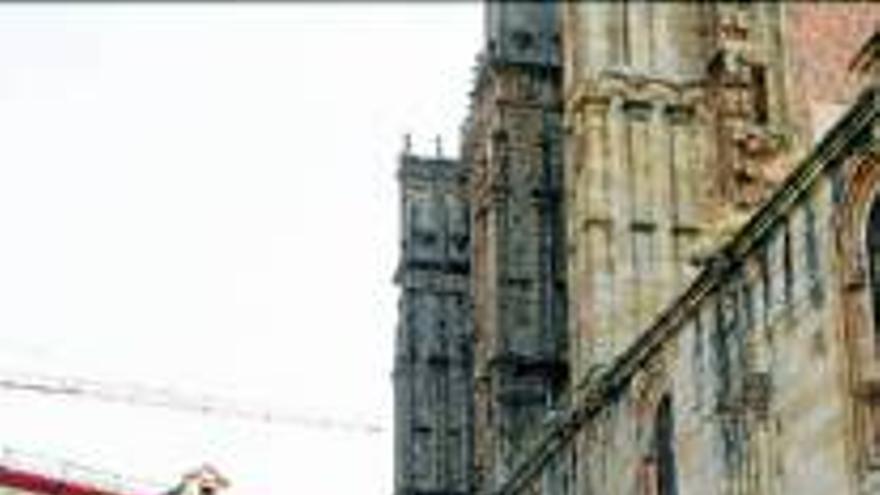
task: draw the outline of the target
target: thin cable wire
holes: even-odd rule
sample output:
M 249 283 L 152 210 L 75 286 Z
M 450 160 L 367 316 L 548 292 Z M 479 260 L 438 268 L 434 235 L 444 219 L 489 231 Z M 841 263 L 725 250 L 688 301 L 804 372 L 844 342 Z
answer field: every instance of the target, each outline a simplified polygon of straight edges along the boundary
M 0 389 L 28 393 L 85 398 L 106 402 L 121 403 L 138 407 L 143 406 L 154 407 L 186 412 L 227 417 L 236 419 L 261 422 L 271 424 L 286 424 L 318 429 L 335 430 L 372 434 L 381 433 L 385 428 L 374 423 L 334 418 L 302 415 L 290 412 L 247 405 L 229 399 L 212 396 L 183 393 L 169 388 L 150 387 L 132 383 L 113 383 L 81 378 L 28 374 L 4 371 L 0 370 Z

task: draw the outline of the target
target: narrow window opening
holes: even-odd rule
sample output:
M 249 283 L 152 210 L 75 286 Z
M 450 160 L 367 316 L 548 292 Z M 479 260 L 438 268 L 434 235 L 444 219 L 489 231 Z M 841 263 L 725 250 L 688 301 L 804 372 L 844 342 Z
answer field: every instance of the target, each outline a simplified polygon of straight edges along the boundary
M 772 291 L 772 281 L 770 275 L 769 258 L 769 254 L 765 245 L 759 254 L 761 283 L 763 290 L 762 325 L 767 326 L 769 322 L 770 310 L 772 303 L 773 292 Z
M 677 495 L 676 463 L 675 459 L 674 442 L 675 436 L 673 411 L 670 396 L 666 395 L 661 400 L 658 406 L 656 415 L 655 448 L 657 463 L 657 495 Z
M 880 402 L 874 396 L 869 404 L 869 411 L 871 431 L 871 439 L 870 452 L 872 460 L 875 464 L 880 457 Z
M 823 294 L 819 253 L 816 225 L 816 217 L 812 203 L 808 201 L 805 206 L 805 231 L 804 235 L 805 247 L 805 259 L 810 282 L 810 287 L 809 291 L 811 300 L 813 304 L 820 304 L 823 298 Z
M 769 120 L 769 101 L 767 84 L 766 69 L 763 65 L 751 65 L 752 78 L 754 95 L 753 105 L 756 123 L 760 125 L 766 125 Z
M 790 307 L 793 301 L 794 275 L 792 257 L 792 245 L 789 225 L 787 222 L 784 226 L 783 239 L 783 260 L 784 282 L 784 294 L 786 305 Z
M 743 284 L 742 288 L 743 290 L 741 303 L 742 302 L 744 318 L 743 317 L 744 331 L 747 333 L 753 330 L 756 326 L 755 317 L 755 307 L 754 292 L 751 284 L 747 279 Z
M 624 66 L 631 66 L 630 29 L 630 11 L 628 1 L 624 0 L 621 4 L 622 12 L 621 32 L 622 44 L 622 60 Z
M 869 218 L 868 231 L 866 235 L 868 260 L 873 313 L 875 349 L 880 348 L 880 199 L 876 199 L 872 205 Z

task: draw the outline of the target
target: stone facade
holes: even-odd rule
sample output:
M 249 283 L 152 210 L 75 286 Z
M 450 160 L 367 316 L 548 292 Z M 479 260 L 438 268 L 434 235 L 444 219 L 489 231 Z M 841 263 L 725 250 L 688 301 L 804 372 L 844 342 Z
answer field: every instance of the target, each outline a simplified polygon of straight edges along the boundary
M 880 257 L 876 233 L 880 227 L 880 86 L 867 89 L 853 107 L 736 235 L 722 246 L 684 292 L 677 296 L 611 365 L 586 383 L 580 398 L 557 425 L 549 430 L 500 492 L 505 493 L 541 493 L 551 461 L 569 461 L 568 484 L 576 494 L 777 494 L 800 493 L 871 494 L 879 492 L 877 461 L 879 430 L 875 313 L 879 299 L 873 293 L 880 285 L 871 279 Z
M 753 494 L 828 493 L 858 495 L 880 493 L 876 456 L 880 427 L 880 409 L 875 378 L 877 340 L 873 315 L 880 305 L 869 279 L 880 240 L 880 213 L 871 216 L 879 181 L 880 93 L 876 80 L 862 78 L 863 92 L 854 91 L 857 77 L 824 72 L 845 72 L 859 46 L 844 39 L 867 39 L 880 21 L 880 7 L 860 11 L 873 22 L 833 20 L 834 11 L 775 4 L 716 5 L 660 4 L 621 14 L 622 4 L 577 3 L 565 15 L 564 59 L 567 133 L 566 176 L 569 250 L 582 253 L 569 260 L 569 285 L 572 404 L 556 425 L 549 427 L 497 493 L 604 494 Z M 845 61 L 799 68 L 790 60 L 824 47 L 791 46 L 782 40 L 796 36 L 812 14 L 836 44 L 854 47 Z M 802 110 L 826 99 L 847 102 L 833 125 L 804 120 Z M 597 41 L 597 36 L 616 36 L 615 23 L 645 24 L 644 15 L 654 27 L 628 31 L 630 60 L 611 42 Z M 791 79 L 806 72 L 827 82 L 826 92 L 817 91 L 805 105 Z M 662 26 L 676 23 L 678 31 L 668 39 Z M 638 236 L 655 235 L 658 241 L 639 245 Z M 637 259 L 650 260 L 641 268 L 649 277 L 638 277 Z M 874 74 L 869 63 L 856 63 L 863 73 Z M 646 244 L 656 250 L 653 256 L 638 253 Z M 667 47 L 663 53 L 650 52 L 650 45 Z M 673 18 L 663 19 L 664 9 L 675 9 Z M 667 60 L 652 65 L 652 53 Z
M 878 86 L 880 7 L 866 2 L 849 5 L 735 2 L 629 2 L 489 3 L 486 9 L 486 49 L 480 58 L 470 117 L 464 127 L 462 162 L 468 173 L 467 199 L 471 211 L 473 404 L 472 489 L 475 493 L 573 495 L 790 494 L 880 494 L 880 339 L 880 199 L 880 90 Z
M 473 253 L 475 428 L 476 479 L 478 491 L 490 491 L 507 476 L 553 409 L 559 407 L 567 380 L 565 334 L 565 299 L 560 188 L 562 181 L 560 123 L 558 6 L 548 2 L 499 2 L 487 4 L 487 45 L 479 60 L 470 116 L 464 127 L 462 157 L 470 172 L 469 199 L 472 209 Z
M 407 146 L 401 156 L 398 177 L 401 194 L 401 259 L 395 279 L 401 290 L 394 370 L 395 420 L 395 495 L 452 495 L 471 492 L 472 438 L 472 367 L 470 301 L 469 292 L 470 250 L 469 206 L 466 197 L 466 171 L 459 162 L 441 157 L 415 157 Z

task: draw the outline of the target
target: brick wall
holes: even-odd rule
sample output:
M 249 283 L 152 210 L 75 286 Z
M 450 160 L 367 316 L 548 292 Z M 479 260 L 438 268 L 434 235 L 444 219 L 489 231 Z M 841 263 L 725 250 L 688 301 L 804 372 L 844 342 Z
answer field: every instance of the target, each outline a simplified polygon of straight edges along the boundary
M 859 49 L 874 31 L 880 29 L 880 4 L 869 2 L 831 2 L 827 3 L 792 2 L 786 5 L 788 15 L 784 32 L 788 48 L 789 63 L 792 69 L 791 87 L 791 104 L 797 121 L 809 126 L 802 130 L 816 137 L 830 122 L 854 95 L 854 79 L 849 71 L 849 66 Z

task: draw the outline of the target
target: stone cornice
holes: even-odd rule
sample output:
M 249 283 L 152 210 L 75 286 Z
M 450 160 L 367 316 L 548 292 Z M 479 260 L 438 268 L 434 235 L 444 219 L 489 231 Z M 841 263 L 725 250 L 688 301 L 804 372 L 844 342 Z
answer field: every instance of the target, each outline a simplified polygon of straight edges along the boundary
M 564 97 L 564 107 L 566 111 L 566 124 L 571 125 L 576 117 L 568 117 L 581 114 L 590 110 L 601 112 L 608 108 L 615 99 L 623 101 L 637 101 L 662 104 L 670 107 L 685 108 L 696 108 L 702 103 L 704 96 L 702 81 L 673 81 L 665 79 L 654 79 L 647 76 L 634 76 L 609 71 L 601 73 L 595 78 L 582 80 L 567 91 Z

